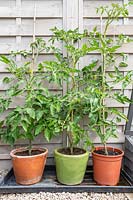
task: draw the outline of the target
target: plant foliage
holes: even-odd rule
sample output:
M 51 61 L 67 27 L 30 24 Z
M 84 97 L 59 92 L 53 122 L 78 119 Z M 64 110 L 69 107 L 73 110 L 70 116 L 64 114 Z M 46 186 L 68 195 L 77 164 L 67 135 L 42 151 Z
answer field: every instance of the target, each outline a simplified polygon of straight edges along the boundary
M 118 21 L 120 17 L 128 17 L 128 12 L 127 5 L 121 6 L 117 4 L 112 4 L 112 7 L 104 6 L 97 8 L 97 12 L 100 16 L 101 22 L 101 31 L 98 31 L 97 27 L 94 27 L 93 31 L 88 34 L 88 44 L 91 48 L 92 45 L 100 55 L 100 59 L 92 65 L 87 66 L 83 69 L 84 73 L 84 77 L 88 83 L 88 87 L 87 89 L 90 96 L 90 112 L 88 116 L 89 124 L 89 128 L 91 127 L 92 130 L 97 133 L 97 134 L 105 148 L 105 153 L 108 154 L 106 146 L 107 142 L 110 137 L 117 137 L 117 123 L 121 121 L 121 119 L 127 120 L 126 116 L 116 108 L 113 108 L 109 106 L 108 107 L 106 102 L 117 102 L 123 104 L 131 102 L 129 98 L 123 94 L 123 90 L 126 89 L 127 85 L 132 84 L 133 70 L 129 71 L 125 74 L 121 72 L 121 67 L 127 67 L 128 65 L 126 61 L 126 55 L 124 52 L 118 53 L 118 50 L 123 46 L 121 45 L 126 44 L 133 41 L 127 36 L 121 34 L 112 38 L 108 36 L 108 31 L 112 23 L 116 20 Z M 116 91 L 115 90 L 117 84 L 121 86 L 121 89 Z M 103 18 L 106 14 L 107 20 L 106 18 L 103 24 Z M 118 60 L 123 60 L 119 62 Z

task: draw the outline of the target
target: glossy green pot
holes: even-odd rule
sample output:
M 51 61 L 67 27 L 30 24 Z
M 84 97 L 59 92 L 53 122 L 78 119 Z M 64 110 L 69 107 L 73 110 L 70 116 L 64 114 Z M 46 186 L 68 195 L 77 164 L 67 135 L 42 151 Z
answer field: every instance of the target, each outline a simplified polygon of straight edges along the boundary
M 89 153 L 90 152 L 85 151 L 85 153 L 78 155 L 66 155 L 58 152 L 59 149 L 56 149 L 54 152 L 56 166 L 56 170 L 57 180 L 61 183 L 67 185 L 75 185 L 80 184 L 83 180 L 85 173 L 88 161 Z

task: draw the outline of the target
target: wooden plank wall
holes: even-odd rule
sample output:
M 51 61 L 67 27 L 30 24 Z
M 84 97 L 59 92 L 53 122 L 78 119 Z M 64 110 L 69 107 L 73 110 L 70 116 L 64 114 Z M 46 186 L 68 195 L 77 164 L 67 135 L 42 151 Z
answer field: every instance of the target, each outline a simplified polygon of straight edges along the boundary
M 24 49 L 28 48 L 28 44 L 32 41 L 33 28 L 34 5 L 36 2 L 36 37 L 43 37 L 47 42 L 51 34 L 50 28 L 57 26 L 58 28 L 71 29 L 78 27 L 81 32 L 84 29 L 92 30 L 93 25 L 100 25 L 99 17 L 95 13 L 95 8 L 101 5 L 110 5 L 112 2 L 122 4 L 128 2 L 128 0 L 61 0 L 1 0 L 0 3 L 0 54 L 6 54 L 8 55 L 11 50 L 17 50 Z M 121 19 L 111 27 L 108 33 L 109 35 L 116 36 L 120 33 L 124 33 L 128 35 L 133 36 L 133 5 L 129 10 L 130 15 L 128 19 Z M 64 137 L 54 138 L 49 144 L 40 137 L 35 141 L 35 145 L 46 146 L 49 150 L 49 157 L 48 164 L 53 163 L 53 149 L 61 146 L 66 143 L 66 139 L 64 135 Z M 10 160 L 9 151 L 12 149 L 8 145 L 0 143 L 0 168 L 10 168 L 11 164 Z M 124 138 L 124 134 L 123 134 L 125 122 L 123 120 L 118 127 L 119 138 L 109 140 L 110 144 L 118 147 L 123 148 Z M 122 68 L 122 73 L 125 73 L 133 68 L 133 46 L 130 44 L 120 49 L 128 54 L 128 58 L 129 68 Z M 0 63 L 0 92 L 1 94 L 6 90 L 6 86 L 2 84 L 3 77 L 7 75 L 7 72 L 4 65 Z M 108 105 L 112 107 L 117 107 L 126 114 L 128 110 L 128 104 L 124 105 L 124 106 L 115 102 L 107 102 Z M 63 88 L 58 88 L 53 85 L 48 85 L 49 89 L 53 92 L 59 92 L 64 95 L 66 88 L 65 83 Z M 92 54 L 90 54 L 85 57 L 85 59 L 81 59 L 80 64 L 81 67 L 89 62 L 91 62 Z M 49 60 L 53 59 L 52 53 L 48 53 L 50 54 L 44 54 L 39 57 L 39 60 Z M 10 109 L 14 108 L 17 104 L 23 103 L 23 97 L 19 98 L 16 98 L 10 108 Z M 15 147 L 26 145 L 26 141 L 18 141 Z M 131 88 L 131 84 L 123 93 L 130 95 Z M 99 144 L 99 140 L 92 133 L 92 137 L 97 145 Z M 83 123 L 84 128 L 88 127 L 85 119 Z M 17 56 L 17 61 L 21 62 L 21 57 Z M 121 86 L 117 85 L 115 90 L 119 90 Z M 93 57 L 96 58 L 100 55 L 95 54 Z M 63 54 L 65 55 L 66 53 L 62 47 Z M 1 119 L 7 114 L 6 114 L 0 116 Z

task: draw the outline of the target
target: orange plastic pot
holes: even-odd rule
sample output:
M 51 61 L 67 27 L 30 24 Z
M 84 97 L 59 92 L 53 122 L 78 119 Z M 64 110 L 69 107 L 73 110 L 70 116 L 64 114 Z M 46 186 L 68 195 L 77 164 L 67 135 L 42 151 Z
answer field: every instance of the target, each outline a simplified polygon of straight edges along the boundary
M 122 158 L 124 154 L 125 153 L 121 150 L 116 148 L 111 147 L 107 147 L 108 150 L 112 150 L 119 153 L 119 155 L 112 155 L 114 156 L 106 155 L 102 155 L 95 152 L 94 151 L 97 150 L 103 149 L 103 147 L 96 147 L 95 149 L 92 154 L 93 162 L 93 167 L 94 179 L 98 184 L 103 185 L 111 185 L 109 186 L 117 185 L 119 181 L 121 166 L 122 162 Z
M 36 151 L 34 150 L 40 151 L 40 154 L 29 156 L 27 156 L 15 155 L 21 152 L 23 152 L 27 150 L 27 148 L 19 148 L 11 151 L 10 155 L 12 159 L 13 168 L 15 177 L 18 184 L 27 185 L 34 184 L 40 181 L 42 177 L 46 162 L 48 151 L 47 149 L 41 148 L 32 148 L 32 150 Z

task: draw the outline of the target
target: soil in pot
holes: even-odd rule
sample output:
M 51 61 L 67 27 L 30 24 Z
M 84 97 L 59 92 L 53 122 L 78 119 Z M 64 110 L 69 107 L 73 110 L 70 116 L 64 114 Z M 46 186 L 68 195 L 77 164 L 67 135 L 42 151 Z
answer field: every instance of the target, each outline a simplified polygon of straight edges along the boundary
M 25 150 L 21 152 L 16 152 L 15 155 L 20 156 L 29 156 L 38 155 L 43 153 L 47 151 L 45 150 L 38 150 L 34 149 L 31 151 L 31 155 L 29 155 L 29 151 L 27 150 Z
M 61 148 L 63 149 L 58 149 L 58 152 L 65 155 L 71 155 L 71 153 L 70 148 Z M 80 155 L 85 153 L 87 152 L 83 149 L 78 148 L 74 148 L 73 151 L 73 155 Z
M 16 181 L 18 184 L 27 185 L 34 184 L 40 181 L 42 177 L 46 162 L 48 151 L 47 149 L 41 148 L 33 148 L 30 156 L 29 156 L 27 148 L 20 148 L 18 149 L 12 150 L 10 154 L 12 158 L 13 168 L 16 180 Z
M 96 147 L 92 154 L 93 158 L 93 163 L 94 179 L 98 184 L 103 185 L 117 185 L 119 181 L 120 173 L 121 168 L 122 158 L 124 154 L 125 153 L 121 150 L 116 148 L 111 147 L 107 147 L 109 155 L 105 155 L 103 147 Z
M 63 148 L 61 149 L 56 149 L 54 153 L 56 165 L 56 169 L 57 179 L 60 183 L 67 185 L 75 185 L 80 184 L 83 180 L 87 165 L 89 154 L 90 153 L 82 149 L 78 148 L 74 148 L 74 154 L 72 155 L 70 155 L 70 149 L 68 148 Z
M 111 156 L 120 155 L 121 153 L 120 152 L 116 152 L 112 149 L 113 150 L 108 150 L 108 155 Z M 98 154 L 105 155 L 106 155 L 105 150 L 104 149 L 101 149 L 93 151 Z

